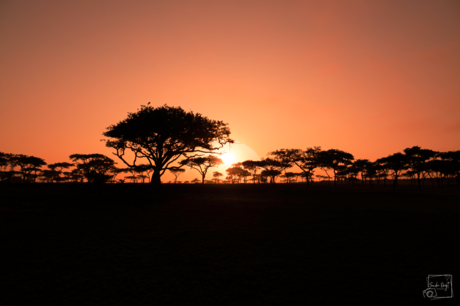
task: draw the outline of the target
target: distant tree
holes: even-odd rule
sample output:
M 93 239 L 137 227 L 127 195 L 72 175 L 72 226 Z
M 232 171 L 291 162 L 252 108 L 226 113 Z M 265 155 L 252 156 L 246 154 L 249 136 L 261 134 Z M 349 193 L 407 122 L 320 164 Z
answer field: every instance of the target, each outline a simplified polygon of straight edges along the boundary
M 137 176 L 133 175 L 129 176 L 126 176 L 125 178 L 133 181 L 132 182 L 132 183 L 136 183 Z
M 378 183 L 381 181 L 379 180 L 383 178 L 384 185 L 384 189 L 386 187 L 386 183 L 389 173 L 390 170 L 385 163 L 380 161 L 380 159 L 378 159 L 373 163 L 377 172 L 376 176 L 378 180 Z
M 216 182 L 216 184 L 218 184 L 220 180 L 219 177 L 223 176 L 223 174 L 217 171 L 216 171 L 214 172 L 213 173 L 213 177 Z
M 426 169 L 426 163 L 431 159 L 436 156 L 437 152 L 429 149 L 422 149 L 418 146 L 413 146 L 415 147 L 403 149 L 406 156 L 408 164 L 410 169 L 413 170 L 416 176 L 419 191 L 421 188 L 421 179 L 423 178 L 423 174 Z
M 200 174 L 202 179 L 202 184 L 204 184 L 206 174 L 211 167 L 216 167 L 224 163 L 223 162 L 220 158 L 210 155 L 209 156 L 203 157 L 196 157 L 187 159 L 180 162 L 181 165 L 186 165 L 193 169 L 197 170 Z
M 243 179 L 243 183 L 247 184 L 245 183 L 247 183 L 247 179 L 250 175 L 251 177 L 251 173 L 248 171 L 244 169 L 243 168 L 239 175 L 239 177 Z
M 255 184 L 257 172 L 258 168 L 260 168 L 260 161 L 257 161 L 247 160 L 241 163 L 244 169 L 250 171 L 251 171 L 253 178 L 253 183 Z
M 76 167 L 80 170 L 83 177 L 86 178 L 89 183 L 105 183 L 114 177 L 118 171 L 113 160 L 106 156 L 101 154 L 75 154 L 68 156 L 72 161 L 76 163 Z
M 59 162 L 61 163 L 48 164 L 47 167 L 53 172 L 54 176 L 52 179 L 55 181 L 60 181 L 60 175 L 62 174 L 62 170 L 65 169 L 67 169 L 74 166 L 74 164 L 66 162 Z
M 194 178 L 191 182 L 195 184 L 197 184 L 201 181 L 197 178 Z
M 73 179 L 73 174 L 71 172 L 67 171 L 66 172 L 62 172 L 63 177 L 62 178 L 63 181 L 66 182 L 71 182 Z
M 181 157 L 189 158 L 197 156 L 189 154 L 204 153 L 214 153 L 226 144 L 234 142 L 229 137 L 230 131 L 226 124 L 221 121 L 211 120 L 198 113 L 188 112 L 179 107 L 171 107 L 166 105 L 157 108 L 142 105 L 140 110 L 134 113 L 128 113 L 128 117 L 115 125 L 109 126 L 103 135 L 109 138 L 105 145 L 116 150 L 116 154 L 128 167 L 137 167 L 137 159 L 146 159 L 153 170 L 151 184 L 161 184 L 161 176 Z M 131 163 L 125 159 L 125 150 L 131 150 L 134 154 L 134 159 Z
M 319 164 L 323 170 L 332 169 L 334 173 L 334 186 L 336 186 L 337 180 L 337 173 L 341 168 L 343 166 L 347 166 L 351 164 L 354 159 L 353 155 L 349 153 L 340 150 L 334 149 L 329 150 L 320 152 L 318 157 L 319 161 Z M 327 172 L 325 173 L 329 176 Z
M 353 184 L 357 184 L 358 180 L 358 176 L 359 172 L 361 172 L 362 168 L 361 170 L 356 164 L 357 161 L 361 161 L 360 160 L 356 160 L 355 162 L 350 165 L 346 167 L 346 174 L 348 177 L 349 181 Z
M 134 172 L 140 175 L 138 176 L 141 178 L 142 178 L 144 184 L 144 180 L 146 178 L 142 176 L 147 176 L 148 181 L 150 184 L 150 180 L 152 173 L 153 175 L 153 170 L 150 166 L 150 165 L 145 164 L 141 164 L 136 167 Z
M 310 180 L 314 173 L 314 169 L 320 167 L 320 163 L 319 156 L 320 158 L 321 147 L 317 146 L 313 147 L 310 147 L 305 150 L 297 149 L 285 149 L 285 159 L 291 163 L 299 167 L 303 172 L 307 183 L 307 187 L 311 186 L 310 185 Z
M 366 174 L 369 179 L 369 185 L 372 186 L 372 182 L 373 182 L 375 178 L 377 178 L 379 169 L 378 164 L 371 162 L 369 162 L 366 166 Z
M 241 168 L 237 166 L 234 166 L 227 169 L 226 170 L 226 171 L 228 175 L 226 178 L 228 179 L 226 180 L 231 180 L 232 184 L 236 183 L 235 182 L 235 181 L 239 183 L 241 176 L 241 175 L 244 170 Z
M 270 178 L 270 183 L 275 183 L 276 181 L 276 177 L 282 174 L 283 173 L 279 170 L 274 169 L 270 170 L 264 170 L 261 172 L 261 176 Z
M 5 171 L 8 166 L 10 165 L 9 161 L 10 159 L 13 155 L 11 154 L 0 152 L 0 171 Z
M 41 176 L 40 180 L 43 182 L 50 183 L 54 181 L 56 176 L 57 176 L 56 171 L 52 170 L 43 170 Z
M 170 168 L 169 170 L 174 176 L 175 177 L 174 181 L 175 185 L 177 182 L 177 180 L 180 175 L 181 174 L 185 172 L 185 169 L 179 168 Z
M 460 151 L 448 151 L 450 152 L 446 152 L 438 153 L 438 157 L 447 162 L 448 162 L 449 167 L 448 165 L 449 170 L 445 169 L 442 171 L 444 171 L 453 176 L 454 176 L 457 183 L 458 188 L 460 189 Z
M 429 172 L 430 177 L 433 176 L 437 183 L 438 187 L 442 189 L 445 178 L 449 176 L 454 174 L 452 170 L 452 164 L 450 160 L 444 158 L 446 152 L 438 152 L 435 157 L 436 159 L 431 160 L 426 163 L 426 171 Z
M 141 174 L 137 176 L 139 177 L 138 178 L 142 179 L 142 183 L 145 183 L 145 179 L 146 179 L 150 178 L 146 175 Z
M 46 163 L 43 159 L 33 156 L 29 156 L 21 154 L 16 154 L 9 158 L 10 165 L 13 167 L 11 168 L 18 167 L 21 174 L 24 182 L 28 182 L 32 177 L 35 181 L 36 176 L 36 172 L 39 171 L 42 166 L 46 165 Z
M 353 169 L 353 171 L 357 173 L 361 173 L 361 181 L 364 185 L 367 179 L 367 170 L 369 167 L 371 163 L 368 159 L 358 159 L 354 161 L 352 165 Z
M 262 176 L 269 177 L 270 179 L 270 183 L 275 183 L 276 181 L 276 177 L 280 175 L 285 169 L 291 167 L 291 165 L 287 162 L 281 159 L 263 158 L 260 162 L 260 167 L 265 169 L 261 172 Z
M 331 177 L 329 175 L 323 176 L 325 175 L 316 175 L 317 178 L 321 180 L 319 181 L 323 181 L 327 180 L 330 184 Z
M 0 152 L 0 181 L 2 180 L 6 180 L 7 178 L 12 176 L 7 169 L 9 165 L 10 167 L 10 160 L 13 155 L 13 154 L 6 153 Z
M 269 160 L 271 159 L 277 162 L 279 166 L 278 165 L 277 169 L 285 174 L 287 169 L 292 167 L 294 163 L 293 162 L 291 158 L 289 150 L 285 149 L 283 149 L 274 151 L 268 153 L 269 157 L 270 156 Z M 265 161 L 267 160 L 266 158 Z
M 288 172 L 286 172 L 284 176 L 285 176 L 287 183 L 290 183 L 297 178 L 300 173 Z
M 338 166 L 336 174 L 337 180 L 337 181 L 342 182 L 346 182 L 344 181 L 348 180 L 350 173 L 350 169 L 352 165 L 351 164 L 349 165 L 342 165 Z
M 391 177 L 392 175 L 393 181 L 393 189 L 395 190 L 398 184 L 398 179 L 401 174 L 401 172 L 407 169 L 408 165 L 407 156 L 401 153 L 396 153 L 380 159 L 376 161 L 384 165 L 390 172 Z
M 76 183 L 78 182 L 83 183 L 84 178 L 83 171 L 81 169 L 77 168 L 72 170 L 71 171 L 71 177 L 73 182 Z

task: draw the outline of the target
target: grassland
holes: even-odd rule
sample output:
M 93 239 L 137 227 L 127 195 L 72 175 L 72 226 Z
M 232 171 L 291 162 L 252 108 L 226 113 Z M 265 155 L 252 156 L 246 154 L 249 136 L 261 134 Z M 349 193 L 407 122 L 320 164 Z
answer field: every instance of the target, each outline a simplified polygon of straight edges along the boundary
M 458 245 L 460 205 L 460 194 L 455 188 L 441 190 L 428 188 L 420 192 L 408 187 L 400 191 L 384 190 L 380 187 L 315 186 L 307 191 L 304 184 L 246 185 L 167 185 L 154 189 L 147 185 L 135 184 L 95 186 L 84 184 L 2 184 L 0 188 L 0 235 L 1 239 L 0 272 L 0 305 L 283 305 L 364 305 L 417 304 L 425 302 L 422 292 L 426 287 L 427 274 L 460 274 L 460 249 Z M 455 302 L 455 298 L 437 302 Z

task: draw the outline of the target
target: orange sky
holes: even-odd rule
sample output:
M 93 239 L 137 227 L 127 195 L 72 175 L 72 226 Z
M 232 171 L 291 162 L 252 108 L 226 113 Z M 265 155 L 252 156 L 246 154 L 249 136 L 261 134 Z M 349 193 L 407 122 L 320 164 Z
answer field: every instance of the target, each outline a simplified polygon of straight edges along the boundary
M 72 153 L 102 153 L 110 156 L 111 152 L 100 140 L 106 127 L 123 119 L 142 104 L 179 106 L 230 124 L 233 138 L 249 146 L 261 157 L 276 149 L 320 146 L 348 151 L 358 158 L 376 159 L 415 145 L 441 151 L 460 149 L 460 4 L 457 0 L 371 1 L 55 1 L 4 1 L 0 1 L 0 151 L 38 156 L 50 163 L 66 161 Z

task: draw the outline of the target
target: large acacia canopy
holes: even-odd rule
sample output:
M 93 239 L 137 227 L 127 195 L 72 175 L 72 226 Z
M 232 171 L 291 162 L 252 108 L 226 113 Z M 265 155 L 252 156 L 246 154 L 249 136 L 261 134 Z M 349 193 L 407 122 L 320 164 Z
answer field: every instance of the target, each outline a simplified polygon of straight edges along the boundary
M 116 150 L 115 154 L 129 167 L 137 167 L 138 159 L 147 159 L 149 165 L 154 171 L 152 175 L 152 183 L 161 183 L 160 178 L 167 169 L 174 168 L 171 164 L 181 157 L 190 157 L 197 153 L 212 153 L 219 149 L 229 142 L 234 142 L 229 138 L 230 131 L 227 125 L 221 121 L 212 120 L 197 113 L 187 112 L 180 107 L 171 107 L 166 105 L 156 108 L 149 105 L 143 106 L 134 113 L 128 113 L 128 117 L 114 125 L 109 126 L 103 135 L 110 138 L 105 144 Z M 128 161 L 125 155 L 127 149 L 134 153 L 133 161 Z

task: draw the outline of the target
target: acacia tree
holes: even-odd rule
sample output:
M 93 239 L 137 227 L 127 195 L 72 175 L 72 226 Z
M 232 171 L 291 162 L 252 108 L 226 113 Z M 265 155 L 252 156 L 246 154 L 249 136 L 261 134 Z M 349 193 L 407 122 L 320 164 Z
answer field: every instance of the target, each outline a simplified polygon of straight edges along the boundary
M 150 178 L 153 171 L 149 165 L 145 164 L 142 164 L 137 167 L 135 172 L 138 173 L 140 178 L 142 178 L 143 184 L 146 177 L 150 183 Z
M 216 182 L 216 184 L 218 184 L 220 180 L 219 177 L 223 176 L 223 174 L 217 171 L 216 171 L 214 172 L 213 173 L 213 177 Z
M 384 166 L 385 167 L 391 171 L 390 174 L 393 178 L 393 188 L 395 191 L 397 184 L 398 186 L 398 179 L 402 171 L 407 169 L 407 159 L 406 155 L 403 154 L 398 152 L 398 153 L 393 154 L 383 158 L 378 159 L 376 162 L 383 164 Z
M 320 152 L 318 157 L 319 159 L 319 164 L 324 170 L 328 169 L 332 169 L 334 173 L 334 186 L 336 186 L 337 180 L 337 171 L 342 170 L 343 166 L 347 166 L 351 164 L 354 159 L 353 155 L 349 153 L 340 150 L 334 149 L 329 150 Z
M 297 149 L 283 149 L 272 152 L 271 154 L 277 156 L 285 163 L 294 164 L 300 168 L 303 172 L 307 183 L 307 187 L 311 186 L 310 185 L 310 179 L 313 175 L 314 171 L 319 165 L 319 154 L 321 151 L 321 147 L 317 146 L 313 147 L 310 147 L 305 150 Z
M 203 157 L 196 157 L 187 159 L 180 162 L 181 165 L 186 165 L 193 169 L 197 170 L 200 174 L 202 179 L 202 184 L 204 184 L 205 177 L 207 173 L 209 168 L 214 167 L 216 167 L 224 163 L 223 162 L 220 158 L 210 155 L 209 156 Z
M 449 152 L 444 152 L 440 153 L 439 157 L 441 157 L 441 158 L 449 163 L 449 170 L 446 171 L 451 175 L 454 176 L 457 183 L 458 188 L 460 189 L 460 151 L 447 151 Z
M 51 170 L 54 175 L 52 179 L 52 180 L 56 181 L 60 181 L 62 172 L 63 169 L 67 169 L 73 166 L 75 166 L 71 163 L 66 162 L 62 162 L 60 163 L 48 164 L 47 167 Z
M 174 176 L 175 177 L 174 181 L 175 185 L 177 182 L 177 180 L 180 175 L 181 174 L 185 172 L 185 169 L 179 168 L 170 168 L 169 170 Z
M 256 180 L 257 171 L 260 166 L 260 161 L 257 161 L 247 160 L 241 163 L 241 164 L 245 170 L 252 171 L 253 181 L 254 185 Z
M 440 152 L 436 154 L 436 159 L 428 161 L 427 166 L 427 170 L 431 172 L 430 176 L 433 175 L 437 182 L 438 187 L 442 189 L 445 178 L 449 176 L 454 174 L 454 169 L 452 161 L 445 157 L 449 157 L 449 152 Z
M 244 181 L 245 184 L 246 182 L 246 177 L 250 176 L 251 175 L 250 172 L 241 168 L 242 163 L 236 163 L 238 164 L 233 164 L 231 168 L 226 169 L 226 171 L 228 174 L 227 178 L 230 178 L 232 181 L 232 185 L 236 180 L 239 184 L 242 178 Z
M 0 152 L 0 180 L 4 179 L 2 178 L 4 177 L 8 177 L 7 173 L 6 172 L 7 167 L 10 165 L 10 159 L 13 155 L 12 154 Z
M 418 146 L 413 146 L 415 147 L 403 149 L 406 156 L 409 167 L 414 173 L 416 177 L 418 185 L 418 189 L 421 190 L 421 182 L 423 175 L 426 170 L 426 163 L 431 159 L 436 156 L 438 152 L 428 149 L 422 149 Z
M 286 169 L 290 168 L 294 165 L 290 157 L 288 150 L 284 149 L 280 149 L 282 150 L 278 150 L 268 153 L 270 154 L 267 155 L 272 156 L 272 160 L 276 161 L 277 163 L 277 170 L 284 172 L 286 175 Z M 271 163 L 271 159 L 269 157 L 266 161 L 268 160 L 269 165 Z
M 9 158 L 9 162 L 12 168 L 19 167 L 19 172 L 21 173 L 23 181 L 28 182 L 32 176 L 35 182 L 36 172 L 41 170 L 40 168 L 47 163 L 41 158 L 33 156 L 29 156 L 21 154 L 16 154 Z
M 275 183 L 275 181 L 276 177 L 280 175 L 286 168 L 290 168 L 291 166 L 288 161 L 285 160 L 281 158 L 274 159 L 272 158 L 263 158 L 259 163 L 260 167 L 264 169 L 261 173 L 262 177 L 264 176 L 270 178 L 270 183 Z M 274 152 L 270 153 L 271 154 Z
M 115 153 L 127 166 L 136 168 L 138 159 L 146 159 L 153 172 L 151 182 L 153 184 L 161 184 L 161 177 L 168 169 L 173 168 L 172 164 L 181 157 L 190 158 L 198 156 L 189 154 L 206 153 L 213 153 L 220 149 L 227 143 L 234 143 L 229 137 L 230 131 L 227 125 L 221 121 L 211 120 L 198 113 L 188 112 L 179 107 L 172 107 L 165 105 L 157 108 L 142 105 L 136 113 L 128 113 L 128 117 L 114 125 L 109 126 L 103 135 L 109 138 L 106 142 L 107 147 L 115 148 Z M 127 149 L 135 155 L 132 161 L 128 161 L 125 155 Z
M 68 157 L 75 163 L 77 168 L 80 172 L 83 177 L 86 178 L 89 183 L 104 183 L 111 179 L 116 175 L 119 170 L 115 166 L 115 162 L 107 156 L 100 154 L 73 154 Z

